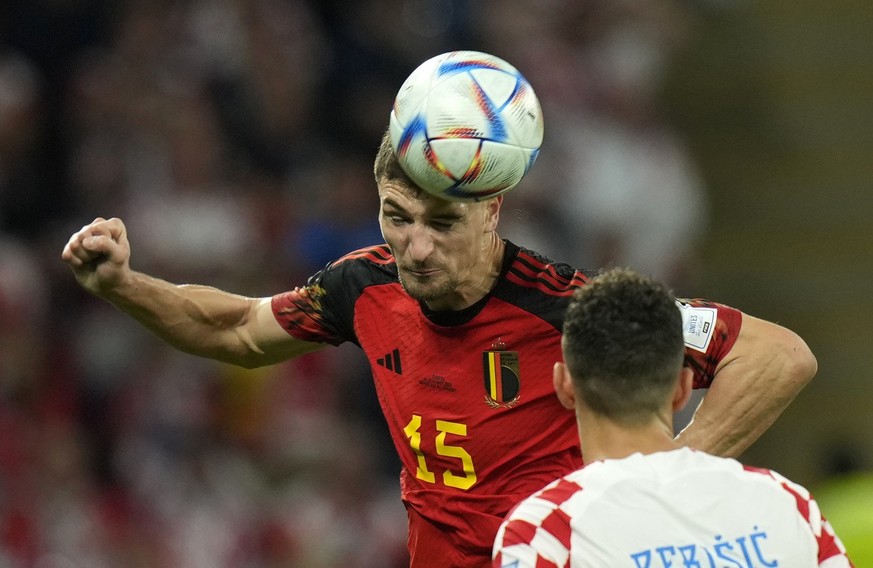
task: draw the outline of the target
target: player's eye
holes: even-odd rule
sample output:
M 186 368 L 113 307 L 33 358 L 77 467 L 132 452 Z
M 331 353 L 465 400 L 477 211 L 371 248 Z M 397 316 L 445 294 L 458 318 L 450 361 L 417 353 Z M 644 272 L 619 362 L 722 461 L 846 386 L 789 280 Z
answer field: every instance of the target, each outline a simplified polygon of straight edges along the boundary
M 448 231 L 454 226 L 454 222 L 437 220 L 439 221 L 431 221 L 431 226 L 435 229 L 439 231 Z
M 390 214 L 385 217 L 394 225 L 400 225 L 407 224 L 409 221 L 407 217 L 401 215 L 395 214 Z

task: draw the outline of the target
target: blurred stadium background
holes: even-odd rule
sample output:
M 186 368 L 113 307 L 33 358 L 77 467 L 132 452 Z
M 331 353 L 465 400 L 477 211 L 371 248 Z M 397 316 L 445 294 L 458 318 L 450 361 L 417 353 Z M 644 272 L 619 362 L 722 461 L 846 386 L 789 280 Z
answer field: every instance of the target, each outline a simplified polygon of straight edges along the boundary
M 630 265 L 668 280 L 679 294 L 710 297 L 794 329 L 807 340 L 820 360 L 819 376 L 744 458 L 749 463 L 772 467 L 813 489 L 861 567 L 873 565 L 873 406 L 871 338 L 873 262 L 873 7 L 864 0 L 839 0 L 829 3 L 732 0 L 363 0 L 351 3 L 334 0 L 5 0 L 0 6 L 0 568 L 142 567 L 389 568 L 404 566 L 405 517 L 397 493 L 397 466 L 372 390 L 365 362 L 355 348 L 340 348 L 260 371 L 245 371 L 175 353 L 106 305 L 80 291 L 58 256 L 70 233 L 96 216 L 121 216 L 128 223 L 135 267 L 177 282 L 205 283 L 246 294 L 266 296 L 295 285 L 336 256 L 379 239 L 371 164 L 397 86 L 421 60 L 454 47 L 491 51 L 517 65 L 537 89 L 546 114 L 546 143 L 531 176 L 507 197 L 503 222 L 507 237 L 583 266 Z

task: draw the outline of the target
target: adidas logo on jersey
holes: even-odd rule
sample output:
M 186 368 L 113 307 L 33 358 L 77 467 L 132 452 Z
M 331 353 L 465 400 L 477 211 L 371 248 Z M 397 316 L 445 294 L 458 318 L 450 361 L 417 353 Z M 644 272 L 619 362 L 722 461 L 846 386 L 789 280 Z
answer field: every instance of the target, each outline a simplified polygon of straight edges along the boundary
M 388 353 L 382 357 L 377 359 L 377 364 L 385 368 L 398 374 L 402 374 L 402 368 L 399 349 L 394 349 L 392 352 Z

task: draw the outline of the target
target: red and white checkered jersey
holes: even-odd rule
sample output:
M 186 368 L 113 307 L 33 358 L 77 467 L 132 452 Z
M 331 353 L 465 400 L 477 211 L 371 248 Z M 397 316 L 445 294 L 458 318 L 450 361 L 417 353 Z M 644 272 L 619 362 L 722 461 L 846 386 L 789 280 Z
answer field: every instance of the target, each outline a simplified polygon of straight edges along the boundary
M 737 461 L 684 448 L 647 455 L 637 453 L 625 459 L 597 461 L 556 481 L 518 504 L 499 528 L 493 551 L 494 568 L 596 568 L 738 567 L 843 568 L 852 566 L 842 545 L 807 490 L 772 471 L 742 465 Z

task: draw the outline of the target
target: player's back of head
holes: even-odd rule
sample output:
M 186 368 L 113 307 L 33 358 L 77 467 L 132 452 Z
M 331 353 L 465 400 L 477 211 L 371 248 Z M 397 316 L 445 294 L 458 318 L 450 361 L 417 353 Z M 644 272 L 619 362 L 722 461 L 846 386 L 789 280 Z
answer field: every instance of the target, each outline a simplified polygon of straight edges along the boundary
M 674 297 L 664 284 L 628 269 L 611 269 L 600 274 L 575 292 L 568 308 L 563 327 L 563 352 L 566 365 L 587 407 L 596 412 L 611 418 L 629 421 L 642 420 L 660 408 L 673 389 L 684 360 L 684 345 L 681 316 Z

